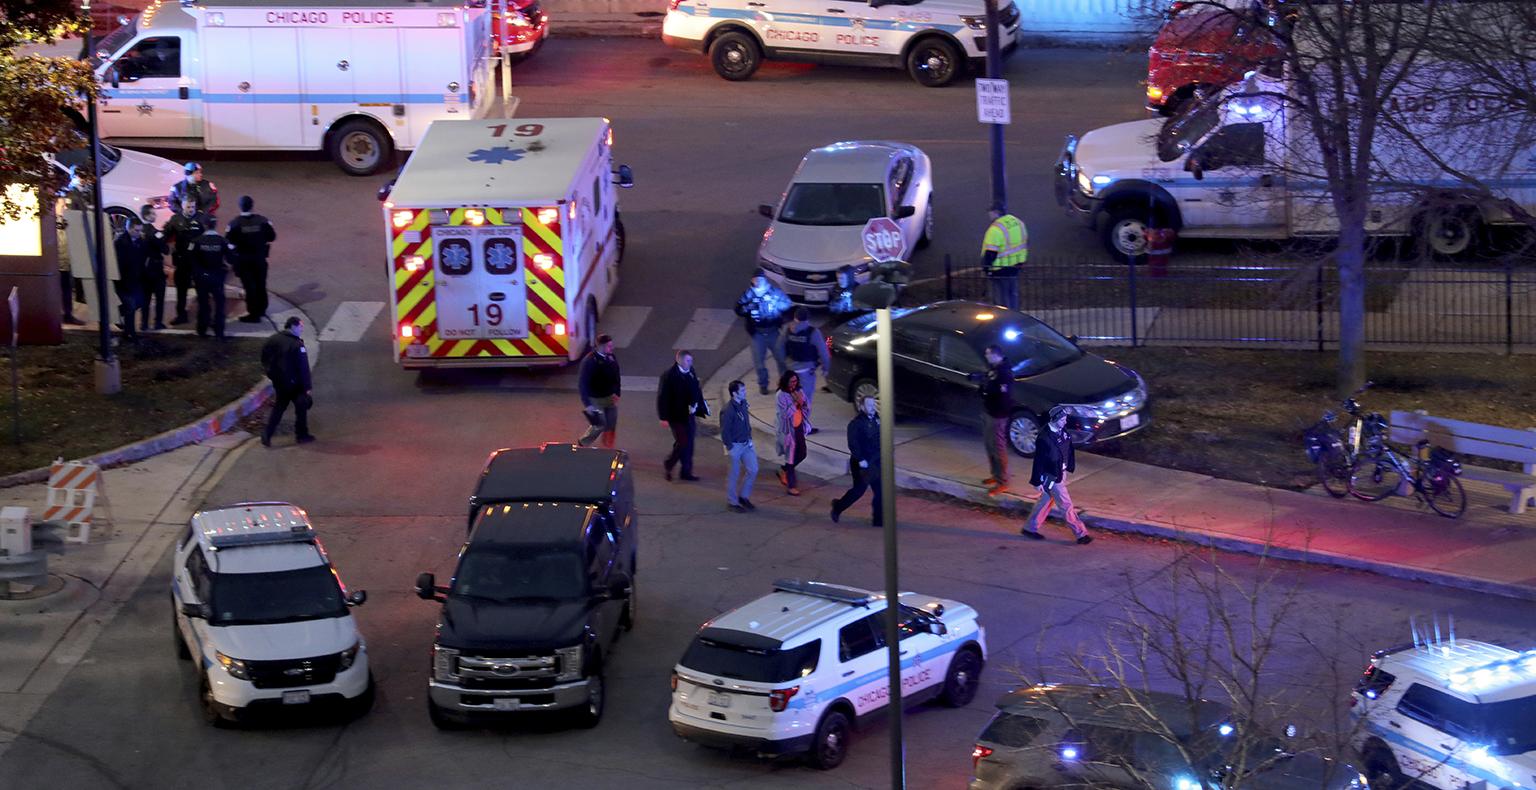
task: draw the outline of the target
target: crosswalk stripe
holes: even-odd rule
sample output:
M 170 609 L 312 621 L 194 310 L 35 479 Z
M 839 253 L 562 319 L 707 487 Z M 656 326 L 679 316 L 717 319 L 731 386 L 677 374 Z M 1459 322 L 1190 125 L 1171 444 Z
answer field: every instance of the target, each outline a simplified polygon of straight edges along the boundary
M 685 349 L 694 351 L 711 350 L 718 348 L 737 321 L 733 310 L 721 308 L 696 308 L 689 322 L 673 345 L 673 349 Z
M 652 310 L 651 306 L 630 306 L 610 305 L 602 312 L 597 331 L 611 335 L 616 348 L 626 348 L 633 342 Z
M 366 329 L 383 309 L 384 303 L 380 301 L 371 301 L 365 302 L 347 301 L 339 304 L 336 310 L 319 335 L 320 341 L 356 342 L 361 339 Z

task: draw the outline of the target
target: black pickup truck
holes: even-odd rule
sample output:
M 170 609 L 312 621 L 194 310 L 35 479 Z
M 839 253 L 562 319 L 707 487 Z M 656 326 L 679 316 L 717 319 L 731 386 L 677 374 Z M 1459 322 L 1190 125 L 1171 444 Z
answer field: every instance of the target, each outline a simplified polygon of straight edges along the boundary
M 440 587 L 431 573 L 420 573 L 415 584 L 418 597 L 443 603 L 432 657 L 428 707 L 434 725 L 450 729 L 493 714 L 533 711 L 570 711 L 581 726 L 596 726 L 602 715 L 605 698 L 604 668 L 620 632 L 634 627 L 636 612 L 635 580 L 638 518 L 634 507 L 634 485 L 626 452 L 549 443 L 535 448 L 503 449 L 492 454 L 470 500 L 469 532 L 450 583 Z

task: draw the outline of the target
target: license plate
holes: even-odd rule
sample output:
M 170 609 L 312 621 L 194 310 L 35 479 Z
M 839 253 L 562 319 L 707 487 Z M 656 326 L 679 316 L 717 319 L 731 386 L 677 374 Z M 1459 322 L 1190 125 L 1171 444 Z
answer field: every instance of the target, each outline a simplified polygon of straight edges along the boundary
M 708 703 L 713 706 L 723 708 L 729 708 L 731 704 L 731 699 L 730 695 L 721 692 L 709 691 Z
M 1122 430 L 1128 430 L 1134 428 L 1139 425 L 1140 419 L 1139 414 L 1130 414 L 1121 418 L 1120 423 Z
M 518 698 L 497 698 L 493 700 L 493 708 L 498 711 L 514 711 L 518 710 L 520 706 L 520 702 Z
M 306 704 L 310 702 L 310 691 L 306 690 L 284 691 L 282 697 L 282 703 L 286 705 L 297 704 Z
M 811 290 L 805 292 L 804 299 L 808 302 L 827 302 L 829 298 L 829 291 L 824 290 Z
M 406 358 L 424 358 L 430 356 L 430 350 L 426 344 L 413 344 L 406 347 Z

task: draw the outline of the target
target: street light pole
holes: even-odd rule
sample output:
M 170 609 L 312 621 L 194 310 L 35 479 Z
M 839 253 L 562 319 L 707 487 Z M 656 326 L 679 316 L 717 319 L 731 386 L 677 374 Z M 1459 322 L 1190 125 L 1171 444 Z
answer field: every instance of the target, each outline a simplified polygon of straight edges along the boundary
M 121 390 L 119 362 L 112 352 L 110 312 L 105 262 L 105 247 L 101 184 L 102 175 L 97 104 L 93 97 L 88 103 L 89 142 L 93 174 L 91 193 L 91 224 L 94 229 L 93 239 L 89 237 L 98 306 L 99 338 L 99 357 L 95 365 L 95 383 L 98 394 L 115 394 Z M 90 13 L 90 0 L 83 0 L 82 9 L 86 17 L 85 60 L 89 65 L 95 44 Z
M 888 686 L 890 778 L 892 790 L 903 790 L 905 786 L 899 626 L 899 574 L 896 524 L 893 426 L 895 417 L 892 348 L 893 337 L 890 308 L 888 303 L 876 310 L 877 328 L 877 385 L 879 389 L 881 510 L 884 527 L 884 558 L 887 613 L 885 628 L 888 656 Z
M 1003 125 L 998 123 L 988 123 L 991 155 L 992 208 L 1000 212 L 1007 213 L 1007 190 L 1005 165 Z M 988 79 L 1002 79 L 1002 59 L 1000 49 L 999 17 L 998 0 L 985 0 L 986 52 L 986 73 Z

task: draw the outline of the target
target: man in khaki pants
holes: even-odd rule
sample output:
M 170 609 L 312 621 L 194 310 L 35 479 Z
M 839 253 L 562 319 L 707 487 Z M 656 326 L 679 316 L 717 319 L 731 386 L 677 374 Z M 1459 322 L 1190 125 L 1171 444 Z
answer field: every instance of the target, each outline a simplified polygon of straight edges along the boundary
M 1041 493 L 1021 530 L 1021 535 L 1034 540 L 1043 540 L 1039 528 L 1049 515 L 1053 506 L 1060 508 L 1066 521 L 1074 533 L 1078 544 L 1085 545 L 1092 542 L 1084 524 L 1076 513 L 1067 487 L 1066 476 L 1075 470 L 1074 450 L 1071 438 L 1064 431 L 1069 414 L 1065 408 L 1057 406 L 1050 410 L 1045 428 L 1038 434 L 1030 483 L 1040 489 Z

